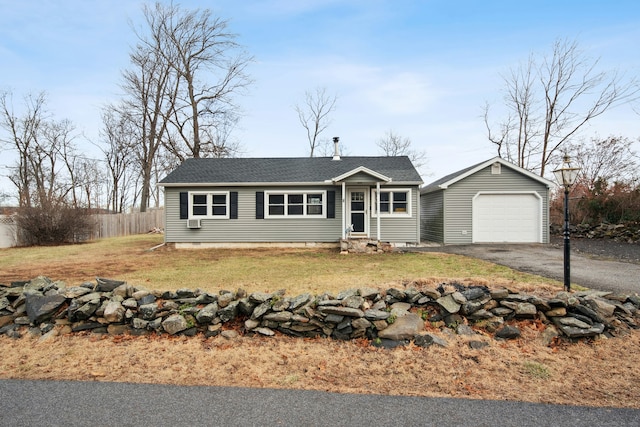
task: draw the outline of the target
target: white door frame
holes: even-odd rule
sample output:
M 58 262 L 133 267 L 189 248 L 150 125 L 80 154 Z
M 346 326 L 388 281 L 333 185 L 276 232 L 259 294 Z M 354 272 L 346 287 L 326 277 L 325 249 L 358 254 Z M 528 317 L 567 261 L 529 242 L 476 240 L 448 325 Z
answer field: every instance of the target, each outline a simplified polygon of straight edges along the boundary
M 369 202 L 370 192 L 368 187 L 350 187 L 347 189 L 346 206 L 346 219 L 347 225 L 349 228 L 352 224 L 351 214 L 352 215 L 351 203 L 352 193 L 361 192 L 364 196 L 364 210 L 362 211 L 364 218 L 364 231 L 359 233 L 351 232 L 350 234 L 354 237 L 370 237 Z M 355 212 L 361 212 L 360 210 Z

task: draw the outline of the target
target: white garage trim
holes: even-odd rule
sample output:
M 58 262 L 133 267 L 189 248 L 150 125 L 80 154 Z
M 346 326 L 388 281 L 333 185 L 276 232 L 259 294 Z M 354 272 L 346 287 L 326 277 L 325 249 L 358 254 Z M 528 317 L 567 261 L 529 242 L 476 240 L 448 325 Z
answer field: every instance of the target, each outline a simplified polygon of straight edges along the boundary
M 488 191 L 486 192 L 478 192 L 472 199 L 472 243 L 504 242 L 523 243 L 543 243 L 543 199 L 536 191 L 524 191 L 498 192 Z M 480 202 L 481 196 L 493 196 L 498 196 L 495 201 L 503 203 L 505 207 L 521 207 L 526 211 L 515 212 L 508 209 L 501 210 L 494 218 L 488 219 L 496 223 L 487 225 L 487 218 L 481 210 L 485 206 Z M 516 196 L 531 196 L 535 198 L 536 207 L 527 205 L 527 198 L 519 198 Z M 499 226 L 504 235 L 497 233 L 492 229 L 486 230 L 487 227 Z M 521 224 L 522 220 L 533 225 L 526 228 Z M 487 233 L 499 236 L 495 239 L 487 238 Z M 523 232 L 522 237 L 518 235 L 513 239 L 514 233 Z M 512 215 L 518 215 L 517 220 L 512 222 L 508 219 L 517 218 Z M 524 217 L 520 216 L 524 213 Z

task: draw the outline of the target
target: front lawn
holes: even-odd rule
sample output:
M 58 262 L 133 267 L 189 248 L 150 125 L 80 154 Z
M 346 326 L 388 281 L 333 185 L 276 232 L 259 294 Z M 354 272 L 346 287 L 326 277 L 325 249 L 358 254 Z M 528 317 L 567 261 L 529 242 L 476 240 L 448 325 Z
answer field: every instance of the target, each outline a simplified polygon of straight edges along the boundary
M 455 280 L 490 285 L 524 286 L 531 288 L 552 286 L 560 287 L 559 282 L 467 257 L 434 252 L 426 253 L 394 253 L 363 255 L 354 254 L 342 255 L 335 249 L 215 249 L 177 250 L 164 246 L 149 250 L 163 242 L 161 235 L 139 235 L 106 239 L 82 244 L 50 247 L 0 249 L 0 283 L 29 279 L 41 275 L 57 280 L 64 280 L 69 285 L 76 285 L 84 281 L 93 281 L 96 276 L 125 280 L 133 285 L 162 290 L 173 290 L 181 288 L 198 288 L 209 291 L 242 287 L 248 291 L 271 291 L 286 288 L 288 296 L 309 292 L 316 294 L 364 286 L 378 287 L 397 286 L 416 280 L 436 283 Z

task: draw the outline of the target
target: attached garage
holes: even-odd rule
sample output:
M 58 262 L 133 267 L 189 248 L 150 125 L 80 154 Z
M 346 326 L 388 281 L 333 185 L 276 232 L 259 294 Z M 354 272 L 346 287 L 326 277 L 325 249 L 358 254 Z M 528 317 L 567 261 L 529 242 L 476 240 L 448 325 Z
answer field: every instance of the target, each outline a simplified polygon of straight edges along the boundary
M 550 189 L 554 183 L 516 166 L 500 158 L 493 158 L 440 179 L 422 188 L 420 200 L 421 210 L 421 240 L 446 244 L 490 243 L 549 243 L 548 201 Z

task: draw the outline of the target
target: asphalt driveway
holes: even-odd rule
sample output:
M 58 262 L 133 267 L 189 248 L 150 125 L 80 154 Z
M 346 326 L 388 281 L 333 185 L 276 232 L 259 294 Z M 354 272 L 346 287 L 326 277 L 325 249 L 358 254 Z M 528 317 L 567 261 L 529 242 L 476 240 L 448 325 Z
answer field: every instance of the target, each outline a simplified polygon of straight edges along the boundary
M 543 244 L 474 244 L 472 245 L 457 245 L 423 248 L 414 248 L 415 250 L 441 252 L 467 256 L 488 261 L 524 272 L 563 281 L 563 249 L 561 245 Z M 640 293 L 640 264 L 631 262 L 619 261 L 605 252 L 600 255 L 573 250 L 571 254 L 571 283 L 593 289 L 623 293 Z

